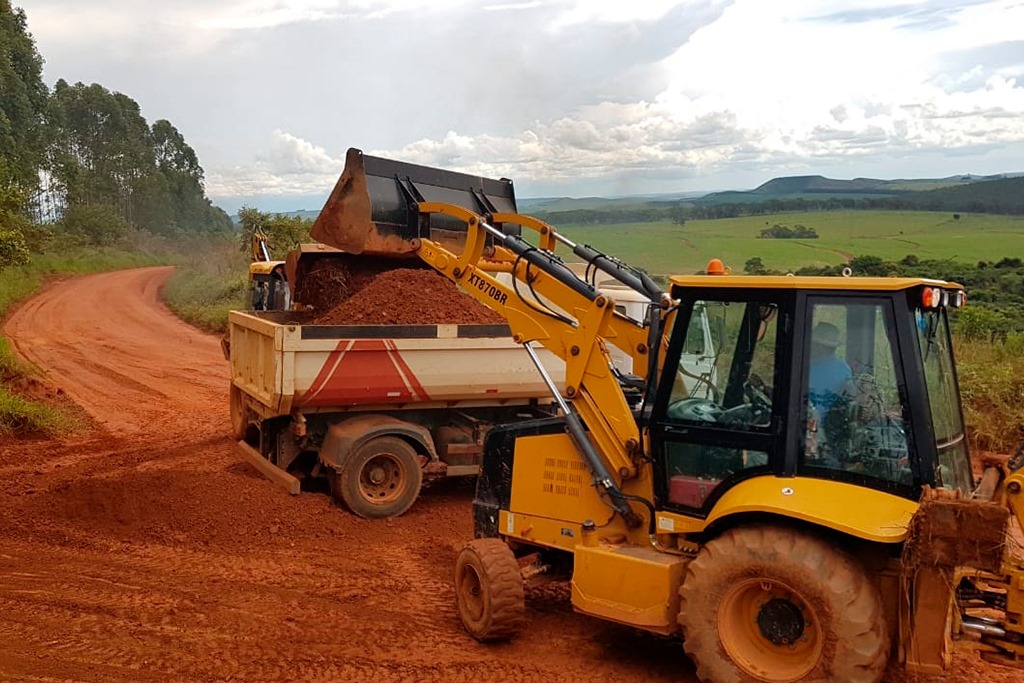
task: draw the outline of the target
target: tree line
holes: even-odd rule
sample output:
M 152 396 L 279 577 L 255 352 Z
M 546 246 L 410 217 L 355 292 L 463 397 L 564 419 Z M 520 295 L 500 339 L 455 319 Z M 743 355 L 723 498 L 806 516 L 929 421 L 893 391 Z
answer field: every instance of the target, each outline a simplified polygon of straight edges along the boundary
M 865 197 L 775 198 L 762 201 L 734 202 L 695 201 L 653 202 L 642 208 L 615 208 L 533 212 L 537 217 L 556 225 L 591 225 L 651 222 L 671 222 L 681 226 L 689 220 L 707 220 L 784 213 L 853 210 L 950 211 L 966 213 L 986 213 L 1004 215 L 1024 215 L 1024 178 L 1015 178 L 975 182 L 959 187 L 881 197 Z
M 139 231 L 166 236 L 194 233 L 225 233 L 233 229 L 231 219 L 205 196 L 203 169 L 195 152 L 171 122 L 161 118 L 151 124 L 142 116 L 139 104 L 126 95 L 96 84 L 70 83 L 60 78 L 51 90 L 42 79 L 43 60 L 30 33 L 26 13 L 8 0 L 0 0 L 0 141 L 0 267 L 26 261 L 32 251 L 41 251 L 53 242 L 110 245 Z
M 956 315 L 957 331 L 969 338 L 999 338 L 1011 333 L 1024 332 L 1024 261 L 1016 257 L 1007 257 L 997 260 L 966 263 L 951 259 L 922 259 L 912 254 L 891 262 L 875 255 L 857 255 L 845 263 L 823 266 L 807 266 L 793 272 L 797 275 L 841 276 L 846 267 L 855 275 L 885 277 L 899 276 L 931 278 L 964 284 L 970 304 Z M 744 273 L 755 275 L 784 274 L 780 271 L 768 269 L 759 256 L 747 260 L 744 266 Z

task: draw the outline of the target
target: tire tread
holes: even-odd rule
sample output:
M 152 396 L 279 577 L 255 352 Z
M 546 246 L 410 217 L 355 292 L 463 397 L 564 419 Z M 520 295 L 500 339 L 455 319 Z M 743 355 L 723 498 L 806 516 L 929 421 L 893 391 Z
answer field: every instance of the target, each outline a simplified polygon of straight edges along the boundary
M 678 620 L 683 632 L 685 650 L 694 661 L 700 679 L 717 683 L 743 683 L 760 679 L 749 678 L 732 664 L 718 640 L 717 628 L 707 626 L 716 605 L 731 581 L 743 568 L 760 564 L 768 567 L 789 565 L 819 579 L 817 586 L 842 616 L 832 621 L 835 653 L 828 665 L 824 677 L 817 667 L 798 683 L 823 683 L 830 680 L 840 680 L 850 683 L 878 683 L 883 675 L 889 658 L 889 633 L 884 622 L 881 601 L 877 589 L 856 560 L 822 538 L 794 529 L 771 524 L 731 529 L 706 544 L 689 566 L 679 591 L 680 609 Z

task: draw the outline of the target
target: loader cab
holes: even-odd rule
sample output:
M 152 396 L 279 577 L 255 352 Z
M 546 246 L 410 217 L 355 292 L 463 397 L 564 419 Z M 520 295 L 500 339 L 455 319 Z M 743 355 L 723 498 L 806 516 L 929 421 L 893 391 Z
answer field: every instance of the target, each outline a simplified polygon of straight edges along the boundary
M 250 263 L 249 274 L 249 281 L 250 289 L 249 298 L 250 310 L 260 311 L 277 310 L 288 310 L 291 306 L 291 291 L 285 276 L 285 263 L 281 261 L 258 261 Z
M 649 428 L 657 476 L 656 495 L 660 508 L 705 517 L 725 492 L 746 479 L 759 476 L 819 478 L 846 482 L 917 500 L 923 485 L 969 491 L 973 486 L 945 309 L 964 301 L 960 286 L 914 279 L 753 277 L 727 275 L 674 278 L 671 294 L 680 304 L 672 326 Z M 686 374 L 684 350 L 698 328 L 711 331 L 711 369 L 689 384 L 678 381 Z

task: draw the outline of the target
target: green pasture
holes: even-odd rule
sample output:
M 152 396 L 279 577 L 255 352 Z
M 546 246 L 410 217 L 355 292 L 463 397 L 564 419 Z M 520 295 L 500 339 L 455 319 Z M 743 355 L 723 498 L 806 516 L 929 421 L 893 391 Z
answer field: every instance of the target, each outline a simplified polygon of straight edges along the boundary
M 777 214 L 713 220 L 692 220 L 681 226 L 669 222 L 602 225 L 556 225 L 558 229 L 575 241 L 586 243 L 657 274 L 691 273 L 703 269 L 709 259 L 718 257 L 739 273 L 747 259 L 759 256 L 767 268 L 779 270 L 794 269 L 804 266 L 839 264 L 856 255 L 875 255 L 887 260 L 896 260 L 913 253 L 921 259 L 954 259 L 971 265 L 979 261 L 1024 256 L 1024 218 L 977 214 L 962 214 L 958 220 L 949 212 L 838 211 Z M 814 228 L 821 237 L 811 240 L 759 239 L 760 230 L 776 224 Z

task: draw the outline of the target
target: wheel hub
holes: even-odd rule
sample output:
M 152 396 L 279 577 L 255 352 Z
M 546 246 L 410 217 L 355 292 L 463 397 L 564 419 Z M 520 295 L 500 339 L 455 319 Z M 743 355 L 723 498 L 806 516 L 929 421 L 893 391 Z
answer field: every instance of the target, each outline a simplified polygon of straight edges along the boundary
M 397 455 L 390 453 L 384 452 L 377 455 L 364 464 L 360 473 L 359 484 L 359 491 L 364 499 L 375 504 L 386 504 L 401 496 L 406 485 L 407 472 L 405 466 Z
M 804 635 L 805 623 L 803 615 L 799 607 L 789 600 L 778 598 L 772 598 L 762 605 L 757 616 L 757 624 L 762 635 L 776 646 L 793 644 Z
M 482 590 L 481 579 L 476 569 L 471 565 L 467 564 L 463 569 L 460 575 L 457 587 L 462 593 L 462 597 L 468 611 L 469 616 L 474 620 L 478 620 L 483 616 L 484 608 L 484 602 L 482 594 Z
M 731 587 L 722 598 L 717 617 L 720 643 L 730 658 L 748 679 L 770 683 L 794 683 L 812 671 L 818 663 L 824 646 L 821 628 L 815 613 L 801 593 L 782 582 L 767 577 L 742 580 Z

